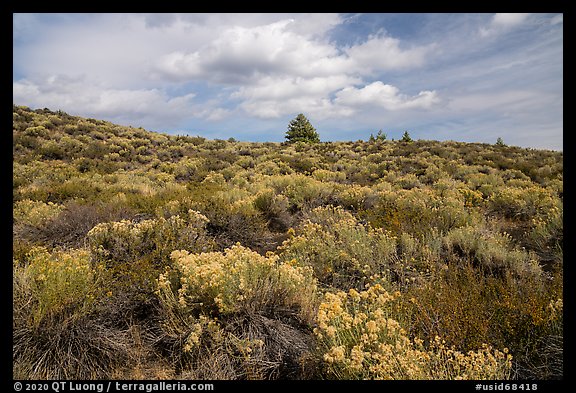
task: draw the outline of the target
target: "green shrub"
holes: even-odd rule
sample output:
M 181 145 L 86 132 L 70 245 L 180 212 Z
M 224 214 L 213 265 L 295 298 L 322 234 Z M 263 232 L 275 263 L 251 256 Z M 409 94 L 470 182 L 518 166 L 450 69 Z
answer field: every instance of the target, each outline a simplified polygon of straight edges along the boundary
M 489 232 L 477 227 L 464 227 L 454 229 L 447 234 L 444 239 L 445 245 L 447 249 L 467 258 L 484 270 L 493 274 L 501 274 L 504 272 L 510 272 L 520 276 L 533 275 L 538 277 L 543 273 L 535 255 L 515 247 L 511 238 L 507 233 L 501 234 Z
M 530 378 L 557 378 L 561 374 L 562 350 L 557 344 L 562 331 L 562 294 L 558 279 L 551 280 L 529 275 L 519 277 L 509 272 L 500 277 L 487 276 L 462 260 L 447 265 L 435 273 L 426 285 L 411 287 L 405 297 L 413 307 L 412 318 L 412 333 L 430 341 L 437 335 L 446 340 L 447 344 L 463 351 L 471 350 L 484 343 L 500 348 L 508 348 L 513 357 L 513 377 L 521 379 Z M 540 351 L 546 352 L 546 356 L 538 356 Z
M 285 195 L 290 203 L 291 210 L 300 210 L 317 207 L 325 204 L 331 200 L 334 191 L 334 187 L 328 184 L 323 183 L 307 176 L 301 175 L 293 175 L 289 176 L 273 176 L 266 180 L 266 183 L 274 189 L 276 193 Z
M 342 183 L 346 181 L 346 174 L 342 172 L 336 172 L 324 169 L 317 169 L 311 174 L 315 179 L 324 182 L 333 182 Z
M 537 186 L 533 186 L 528 188 L 514 188 L 510 187 L 502 188 L 489 198 L 489 206 L 492 212 L 503 215 L 505 217 L 525 221 L 546 216 L 555 210 L 558 210 L 560 203 L 559 199 L 549 190 Z
M 310 213 L 308 221 L 298 228 L 296 232 L 289 232 L 293 235 L 278 248 L 283 261 L 295 259 L 304 265 L 313 267 L 315 276 L 324 284 L 338 288 L 363 288 L 364 284 L 370 280 L 370 276 L 377 274 L 386 275 L 386 271 L 396 256 L 396 240 L 381 229 L 373 229 L 358 222 L 352 215 L 341 208 L 342 207 L 318 207 Z
M 289 212 L 289 200 L 283 195 L 276 195 L 274 191 L 270 189 L 259 192 L 255 197 L 253 203 L 255 208 L 263 214 L 268 221 L 268 227 L 273 230 L 277 230 L 283 232 L 287 230 L 291 225 L 293 221 L 292 217 Z
M 212 248 L 212 244 L 205 232 L 205 227 L 208 222 L 207 218 L 198 212 L 190 210 L 187 217 L 182 218 L 178 215 L 172 216 L 167 219 L 160 217 L 156 219 L 145 220 L 138 222 L 123 220 L 118 222 L 100 223 L 88 232 L 87 237 L 91 251 L 98 260 L 104 261 L 110 266 L 134 261 L 143 258 L 152 262 L 158 266 L 165 266 L 169 261 L 169 254 L 176 249 L 185 249 L 193 251 L 206 251 Z
M 43 126 L 32 126 L 34 127 L 29 127 L 25 129 L 24 134 L 25 135 L 33 137 L 47 138 L 49 135 L 49 131 Z
M 374 207 L 362 214 L 375 226 L 383 228 L 397 234 L 404 232 L 419 236 L 425 234 L 432 228 L 445 232 L 452 229 L 472 224 L 478 221 L 479 212 L 473 210 L 466 207 L 463 195 L 456 190 L 446 191 L 435 191 L 428 188 L 423 189 L 416 188 L 408 190 L 390 191 L 381 192 L 374 203 Z
M 377 197 L 370 187 L 363 186 L 354 185 L 347 186 L 335 196 L 341 206 L 354 211 L 365 210 L 372 208 Z
M 537 253 L 543 265 L 555 268 L 562 268 L 563 264 L 563 210 L 552 210 L 547 217 L 534 218 L 532 222 L 532 227 L 527 235 L 526 244 L 529 248 Z
M 249 191 L 242 188 L 229 186 L 222 176 L 210 176 L 201 184 L 193 188 L 190 197 L 193 201 L 193 208 L 206 214 L 210 222 L 207 229 L 214 237 L 220 249 L 228 248 L 238 242 L 246 246 L 263 252 L 270 251 L 275 248 L 273 236 L 269 229 L 269 220 L 262 211 L 258 210 L 254 204 L 256 196 Z

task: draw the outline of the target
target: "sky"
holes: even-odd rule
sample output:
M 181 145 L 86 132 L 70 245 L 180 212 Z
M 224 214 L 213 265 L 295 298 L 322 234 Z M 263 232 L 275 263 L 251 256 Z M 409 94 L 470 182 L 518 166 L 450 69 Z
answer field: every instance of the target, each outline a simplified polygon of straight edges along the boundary
M 45 108 L 165 133 L 247 141 L 283 141 L 289 121 L 303 112 L 324 141 L 366 140 L 381 129 L 389 139 L 399 139 L 406 130 L 413 139 L 494 143 L 500 136 L 507 145 L 563 151 L 563 14 L 442 14 L 438 13 L 416 14 L 285 14 L 275 13 L 253 14 L 24 14 L 13 14 L 13 103 L 34 108 Z

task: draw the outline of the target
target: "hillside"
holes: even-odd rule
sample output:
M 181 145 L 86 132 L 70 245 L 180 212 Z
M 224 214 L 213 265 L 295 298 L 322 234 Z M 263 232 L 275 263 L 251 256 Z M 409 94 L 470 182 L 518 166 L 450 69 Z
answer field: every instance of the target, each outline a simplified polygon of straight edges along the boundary
M 316 144 L 251 143 L 162 134 L 57 112 L 13 106 L 13 214 L 14 378 L 235 379 L 554 379 L 562 377 L 563 153 L 488 144 L 429 141 L 324 142 Z

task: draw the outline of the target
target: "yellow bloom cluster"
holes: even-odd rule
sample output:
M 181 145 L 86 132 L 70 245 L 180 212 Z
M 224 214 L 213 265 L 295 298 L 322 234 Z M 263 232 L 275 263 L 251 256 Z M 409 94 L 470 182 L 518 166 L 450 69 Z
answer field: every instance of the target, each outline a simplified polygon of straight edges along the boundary
M 192 254 L 183 250 L 173 251 L 171 257 L 178 277 L 177 296 L 173 300 L 182 309 L 199 306 L 204 310 L 220 313 L 230 313 L 244 309 L 256 311 L 265 308 L 270 304 L 277 304 L 298 309 L 303 316 L 310 312 L 316 288 L 316 283 L 310 268 L 298 266 L 294 261 L 279 264 L 277 256 L 270 254 L 265 257 L 238 244 L 221 253 L 215 252 Z M 161 297 L 169 300 L 171 288 L 170 274 L 166 273 L 159 277 L 159 288 Z
M 483 196 L 481 192 L 477 190 L 473 190 L 465 187 L 462 187 L 457 190 L 462 194 L 462 196 L 464 199 L 464 205 L 467 207 L 480 206 L 483 202 Z
M 563 311 L 563 300 L 564 299 L 560 298 L 555 301 L 554 300 L 550 302 L 548 306 L 549 314 L 549 319 L 552 320 L 556 319 L 559 315 L 561 318 Z
M 376 273 L 387 274 L 387 268 L 395 255 L 396 249 L 396 240 L 382 229 L 375 229 L 360 222 L 351 214 L 340 207 L 327 206 L 314 209 L 310 214 L 310 219 L 295 231 L 288 232 L 291 237 L 284 242 L 279 248 L 282 260 L 297 259 L 301 263 L 314 269 L 316 277 L 323 283 L 343 289 L 354 287 L 360 287 L 372 275 Z
M 94 291 L 96 287 L 96 280 L 97 272 L 91 267 L 90 254 L 87 250 L 56 251 L 51 253 L 44 247 L 33 247 L 28 254 L 29 264 L 25 267 L 26 273 L 31 279 L 32 291 L 36 306 L 32 312 L 35 322 L 39 322 L 45 315 L 63 309 L 66 305 L 77 304 L 81 307 L 88 306 L 94 299 Z
M 452 348 L 447 348 L 439 337 L 426 348 L 420 338 L 410 339 L 406 330 L 400 322 L 399 300 L 401 296 L 400 292 L 390 293 L 379 284 L 375 284 L 361 293 L 353 289 L 346 292 L 327 293 L 319 307 L 317 317 L 318 326 L 314 330 L 328 373 L 337 378 L 344 379 L 500 379 L 508 377 L 511 365 L 511 356 L 486 346 L 475 352 L 471 351 L 464 354 Z
M 522 220 L 545 219 L 552 216 L 557 213 L 562 206 L 562 202 L 553 190 L 536 185 L 532 185 L 528 187 L 507 187 L 500 189 L 488 199 L 489 203 L 493 209 L 503 211 L 508 217 Z
M 346 179 L 346 174 L 342 172 L 336 172 L 324 169 L 317 169 L 312 173 L 312 177 L 319 181 L 326 182 L 344 182 Z
M 204 315 L 200 315 L 198 319 L 193 322 L 188 324 L 188 328 L 187 335 L 183 348 L 184 352 L 190 352 L 195 349 L 199 347 L 201 343 L 201 338 L 204 333 L 214 338 L 222 333 L 219 325 L 217 321 Z
M 153 176 L 151 176 L 150 172 L 142 172 L 134 171 L 132 172 L 117 172 L 109 176 L 113 176 L 114 181 L 106 176 L 101 179 L 94 175 L 91 180 L 95 182 L 105 190 L 116 192 L 133 193 L 149 196 L 155 195 L 160 188 L 153 180 Z M 113 184 L 107 184 L 107 180 Z
M 345 187 L 343 191 L 338 195 L 342 206 L 355 208 L 357 209 L 363 207 L 363 205 L 368 196 L 374 193 L 371 188 L 365 186 L 361 186 L 357 184 L 352 184 L 352 185 Z
M 226 180 L 222 174 L 216 172 L 212 172 L 207 175 L 206 176 L 202 182 L 202 184 L 209 185 L 207 184 L 222 185 L 226 184 Z
M 157 217 L 162 217 L 167 218 L 173 216 L 179 216 L 185 219 L 188 225 L 198 228 L 204 228 L 209 221 L 207 217 L 199 212 L 190 208 L 194 203 L 190 197 L 185 197 L 181 199 L 172 200 L 157 208 L 155 212 Z
M 209 243 L 204 237 L 204 229 L 209 220 L 200 213 L 189 209 L 187 216 L 174 215 L 167 218 L 161 217 L 135 222 L 125 220 L 114 222 L 100 223 L 90 230 L 87 235 L 93 254 L 103 260 L 112 260 L 116 262 L 129 261 L 145 256 L 152 258 L 168 259 L 169 254 L 172 250 L 183 247 L 196 248 L 205 247 L 205 250 L 209 248 Z
M 15 222 L 31 225 L 37 227 L 44 225 L 48 221 L 60 213 L 64 209 L 64 205 L 55 204 L 51 202 L 46 203 L 41 201 L 33 201 L 29 199 L 14 202 L 13 214 Z

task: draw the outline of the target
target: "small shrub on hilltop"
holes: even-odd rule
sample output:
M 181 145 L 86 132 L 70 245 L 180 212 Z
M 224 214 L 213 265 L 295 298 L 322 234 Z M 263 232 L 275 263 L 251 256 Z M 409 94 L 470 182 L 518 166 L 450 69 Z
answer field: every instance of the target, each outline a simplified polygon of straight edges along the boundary
M 401 139 L 401 142 L 413 142 L 412 138 L 410 136 L 408 131 L 405 131 Z

